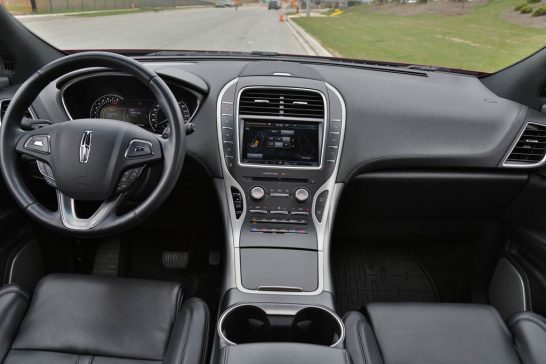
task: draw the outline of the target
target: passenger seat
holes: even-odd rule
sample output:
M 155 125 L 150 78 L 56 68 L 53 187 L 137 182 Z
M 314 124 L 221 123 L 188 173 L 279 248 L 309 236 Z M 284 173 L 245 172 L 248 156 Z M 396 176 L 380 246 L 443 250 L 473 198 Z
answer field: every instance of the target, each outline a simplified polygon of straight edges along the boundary
M 546 363 L 546 318 L 531 312 L 516 313 L 504 323 L 497 311 L 491 306 L 474 304 L 405 303 L 373 303 L 366 306 L 362 313 L 355 311 L 349 313 L 345 316 L 346 334 L 346 346 L 355 364 L 374 364 L 378 363 L 393 364 L 424 364 L 449 364 L 480 363 L 478 364 Z

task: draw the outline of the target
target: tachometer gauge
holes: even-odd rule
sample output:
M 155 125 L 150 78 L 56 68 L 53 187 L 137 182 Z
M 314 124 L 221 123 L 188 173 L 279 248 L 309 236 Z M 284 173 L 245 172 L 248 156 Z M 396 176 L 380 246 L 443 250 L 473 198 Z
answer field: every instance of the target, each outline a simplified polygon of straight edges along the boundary
M 124 99 L 120 96 L 115 94 L 108 94 L 100 97 L 94 102 L 91 108 L 90 115 L 91 118 L 121 119 L 120 115 L 116 115 L 116 111 Z
M 165 116 L 160 107 L 156 102 L 149 113 L 149 124 L 153 131 L 157 133 L 162 133 L 168 125 L 168 121 Z M 180 108 L 184 121 L 184 122 L 188 122 L 191 117 L 191 113 L 188 107 L 185 103 L 181 101 L 178 104 Z

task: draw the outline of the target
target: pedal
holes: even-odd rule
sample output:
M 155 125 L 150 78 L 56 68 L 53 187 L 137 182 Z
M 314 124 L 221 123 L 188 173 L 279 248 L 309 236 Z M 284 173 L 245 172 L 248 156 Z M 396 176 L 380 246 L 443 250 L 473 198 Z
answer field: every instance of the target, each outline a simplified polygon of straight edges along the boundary
M 210 250 L 209 253 L 208 261 L 209 265 L 214 266 L 219 266 L 221 262 L 221 258 L 220 254 L 218 250 Z
M 92 272 L 93 275 L 106 276 L 117 276 L 119 272 L 119 263 L 120 247 L 120 243 L 119 239 L 109 239 L 99 244 L 97 248 Z
M 181 270 L 186 269 L 189 263 L 189 252 L 169 251 L 164 251 L 162 257 L 162 264 L 165 268 L 175 270 Z

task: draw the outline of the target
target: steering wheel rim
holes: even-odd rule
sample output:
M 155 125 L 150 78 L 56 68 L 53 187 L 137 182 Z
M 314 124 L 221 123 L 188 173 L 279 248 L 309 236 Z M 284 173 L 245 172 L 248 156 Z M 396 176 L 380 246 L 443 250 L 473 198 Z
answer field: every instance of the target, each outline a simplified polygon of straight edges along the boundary
M 70 235 L 85 236 L 103 236 L 121 232 L 137 225 L 156 210 L 166 199 L 176 184 L 182 169 L 185 155 L 185 130 L 184 121 L 175 96 L 163 80 L 154 72 L 131 58 L 109 52 L 83 52 L 58 59 L 46 65 L 31 76 L 18 90 L 12 98 L 0 127 L 0 165 L 5 184 L 20 207 L 34 219 L 45 226 Z M 170 133 L 167 139 L 143 130 L 141 134 L 130 126 L 115 123 L 130 123 L 104 121 L 100 124 L 113 130 L 123 130 L 123 133 L 138 135 L 148 132 L 147 138 L 157 138 L 149 140 L 157 149 L 153 161 L 160 159 L 163 164 L 163 172 L 156 186 L 140 205 L 123 215 L 115 215 L 115 209 L 120 198 L 115 200 L 116 204 L 104 207 L 105 214 L 97 220 L 78 224 L 66 220 L 70 201 L 58 188 L 59 206 L 56 212 L 49 210 L 36 199 L 25 184 L 18 166 L 19 154 L 28 154 L 42 160 L 53 163 L 50 157 L 20 149 L 25 139 L 28 141 L 32 132 L 25 132 L 20 127 L 24 112 L 47 85 L 63 75 L 82 69 L 93 67 L 103 67 L 126 73 L 134 77 L 148 87 L 155 97 L 166 117 L 170 122 Z M 61 134 L 68 125 L 82 128 L 90 126 L 90 120 L 82 119 L 81 124 L 69 124 L 79 120 L 64 121 L 47 128 L 48 132 Z M 130 167 L 146 160 L 123 162 Z M 78 151 L 70 150 L 62 153 L 78 153 Z M 59 140 L 63 140 L 66 136 L 59 136 Z

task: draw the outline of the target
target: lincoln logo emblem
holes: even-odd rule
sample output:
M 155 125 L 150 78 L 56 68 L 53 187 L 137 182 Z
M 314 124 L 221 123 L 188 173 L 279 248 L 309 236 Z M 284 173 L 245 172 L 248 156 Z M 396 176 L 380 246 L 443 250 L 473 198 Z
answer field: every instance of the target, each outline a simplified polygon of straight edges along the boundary
M 92 132 L 93 131 L 85 131 L 82 136 L 80 143 L 79 156 L 79 161 L 84 164 L 88 163 L 91 148 Z

